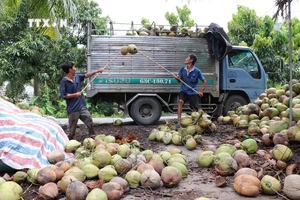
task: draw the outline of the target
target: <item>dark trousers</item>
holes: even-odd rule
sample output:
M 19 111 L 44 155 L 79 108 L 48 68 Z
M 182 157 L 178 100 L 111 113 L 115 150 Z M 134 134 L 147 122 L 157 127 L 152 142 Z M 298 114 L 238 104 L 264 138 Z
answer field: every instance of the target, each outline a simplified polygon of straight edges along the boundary
M 76 130 L 77 125 L 79 118 L 87 127 L 89 132 L 89 136 L 94 135 L 94 127 L 92 118 L 90 113 L 86 107 L 83 107 L 80 111 L 76 112 L 73 112 L 68 115 L 69 123 L 69 129 L 70 133 L 69 135 L 69 139 L 71 139 L 74 137 Z

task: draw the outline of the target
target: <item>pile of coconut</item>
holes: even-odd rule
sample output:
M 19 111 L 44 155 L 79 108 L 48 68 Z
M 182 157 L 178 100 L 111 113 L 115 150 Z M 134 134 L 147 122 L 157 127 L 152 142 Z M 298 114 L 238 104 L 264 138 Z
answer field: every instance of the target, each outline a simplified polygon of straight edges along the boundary
M 227 116 L 220 116 L 217 120 L 219 123 L 228 124 L 232 123 L 238 130 L 238 138 L 245 138 L 240 142 L 233 144 L 222 144 L 215 152 L 207 150 L 203 152 L 199 155 L 198 162 L 201 167 L 208 167 L 213 166 L 218 173 L 223 176 L 234 175 L 234 187 L 235 191 L 242 195 L 249 196 L 256 196 L 260 193 L 271 195 L 283 195 L 281 192 L 287 197 L 291 199 L 300 199 L 300 186 L 299 181 L 300 175 L 296 174 L 298 164 L 292 163 L 293 153 L 290 147 L 291 143 L 300 142 L 300 84 L 298 80 L 293 80 L 292 95 L 292 126 L 289 128 L 290 96 L 289 85 L 284 85 L 281 89 L 269 88 L 263 93 L 253 102 L 243 106 L 239 107 L 234 111 L 229 111 Z M 274 177 L 267 174 L 265 171 L 266 166 L 262 166 L 260 170 L 258 171 L 251 168 L 249 155 L 256 154 L 261 156 L 267 160 L 272 169 L 275 173 Z M 270 150 L 264 151 L 258 149 L 257 141 L 259 141 Z
M 143 36 L 160 36 L 179 37 L 183 37 L 200 38 L 204 38 L 206 33 L 209 27 L 205 27 L 203 30 L 199 27 L 194 28 L 192 27 L 179 27 L 175 25 L 168 27 L 161 25 L 150 24 L 146 23 L 141 28 L 128 30 L 126 33 L 127 36 L 138 36 L 136 35 Z
M 162 187 L 174 187 L 178 185 L 183 178 L 187 177 L 188 173 L 185 157 L 178 148 L 174 148 L 167 151 L 163 151 L 155 153 L 151 150 L 146 150 L 140 151 L 140 144 L 135 137 L 129 136 L 120 140 L 113 136 L 100 134 L 93 138 L 87 138 L 81 143 L 75 140 L 70 140 L 65 146 L 65 151 L 74 153 L 74 157 L 71 162 L 66 162 L 64 153 L 59 151 L 54 151 L 48 154 L 48 159 L 51 164 L 43 168 L 34 168 L 27 171 L 19 171 L 11 176 L 6 175 L 0 178 L 0 199 L 19 200 L 24 192 L 20 184 L 27 181 L 33 184 L 40 184 L 38 198 L 41 199 L 56 199 L 60 193 L 64 193 L 67 199 L 70 200 L 121 199 L 124 193 L 128 192 L 132 188 L 144 187 L 153 190 Z
M 210 116 L 201 110 L 198 112 L 192 112 L 190 116 L 186 116 L 181 119 L 181 123 L 182 127 L 176 128 L 176 122 L 170 122 L 166 121 L 166 123 L 160 125 L 156 128 L 152 130 L 148 138 L 151 141 L 155 141 L 162 142 L 165 144 L 172 144 L 180 146 L 185 146 L 188 150 L 192 150 L 196 149 L 197 145 L 201 145 L 203 140 L 201 134 L 206 131 L 207 132 L 215 132 L 217 128 L 215 124 L 211 121 Z

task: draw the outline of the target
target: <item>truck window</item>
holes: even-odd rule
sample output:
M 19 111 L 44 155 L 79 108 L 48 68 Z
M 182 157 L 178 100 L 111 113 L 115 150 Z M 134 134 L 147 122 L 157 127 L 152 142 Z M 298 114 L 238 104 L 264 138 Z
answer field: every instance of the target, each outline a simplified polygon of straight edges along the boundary
M 256 60 L 253 56 L 253 54 L 249 51 L 244 51 L 240 50 L 236 51 L 232 50 L 228 55 L 229 63 L 229 67 L 232 68 L 237 68 L 245 70 L 251 76 L 255 79 L 260 79 L 260 68 L 257 66 L 259 66 Z

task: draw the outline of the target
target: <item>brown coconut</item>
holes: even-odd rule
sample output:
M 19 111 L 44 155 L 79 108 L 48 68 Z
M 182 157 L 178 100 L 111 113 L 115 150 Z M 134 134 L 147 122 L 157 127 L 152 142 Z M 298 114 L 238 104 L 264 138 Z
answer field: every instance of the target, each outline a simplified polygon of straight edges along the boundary
M 114 177 L 114 178 L 110 180 L 110 182 L 114 182 L 120 184 L 122 186 L 124 193 L 129 191 L 130 190 L 128 182 L 123 178 L 121 177 L 116 176 L 118 177 Z
M 272 138 L 271 138 L 269 133 L 265 134 L 263 134 L 262 139 L 263 144 L 268 147 L 273 146 L 273 142 Z
M 171 166 L 167 166 L 162 170 L 161 177 L 163 184 L 167 187 L 173 187 L 179 184 L 182 179 L 182 175 L 180 171 L 180 170 L 175 167 Z
M 160 187 L 162 184 L 161 178 L 159 174 L 154 170 L 145 170 L 143 174 L 141 174 L 141 185 L 144 186 L 152 188 L 150 189 L 155 189 Z
M 37 179 L 40 184 L 43 185 L 50 182 L 55 182 L 56 180 L 56 173 L 52 170 L 49 168 L 43 168 L 39 170 L 37 174 Z
M 299 178 L 300 180 L 300 175 L 296 174 L 292 174 L 285 177 L 283 191 L 284 193 L 288 198 L 296 200 L 296 199 L 300 199 L 300 185 Z
M 103 185 L 101 189 L 106 193 L 106 194 L 109 200 L 118 200 L 122 198 L 124 192 L 122 186 L 119 184 L 115 182 L 110 182 L 103 184 Z
M 65 172 L 69 169 L 71 168 L 71 164 L 65 161 L 60 161 L 55 164 L 58 168 L 63 170 Z
M 89 192 L 89 191 L 86 185 L 83 183 L 79 181 L 72 181 L 68 186 L 66 190 L 66 196 L 67 200 L 85 200 Z
M 47 156 L 48 161 L 52 164 L 54 164 L 60 161 L 63 161 L 65 159 L 65 155 L 62 151 L 58 150 L 57 150 L 50 152 Z
M 234 180 L 237 176 L 244 175 L 251 175 L 255 177 L 259 176 L 258 175 L 257 172 L 253 169 L 246 167 L 244 168 L 242 168 L 237 171 L 234 175 Z
M 77 180 L 74 176 L 66 175 L 67 176 L 63 176 L 60 181 L 59 187 L 62 192 L 65 193 L 68 186 L 72 181 L 76 181 Z
M 152 159 L 147 163 L 150 164 L 154 169 L 154 170 L 160 174 L 161 174 L 162 171 L 165 166 L 163 162 L 163 161 L 156 159 Z
M 49 182 L 44 185 L 39 187 L 39 196 L 43 197 L 43 199 L 48 200 L 56 199 L 56 198 L 58 195 L 58 188 L 56 184 L 52 182 Z
M 241 168 L 249 166 L 250 162 L 250 158 L 249 158 L 248 154 L 246 154 L 241 152 L 236 154 L 235 154 L 234 158 L 236 161 L 238 165 L 239 169 L 241 169 Z
M 234 180 L 234 184 L 233 185 L 236 192 L 244 196 L 253 197 L 257 196 L 259 194 L 261 186 L 260 181 L 258 178 L 251 175 L 243 175 L 245 174 L 237 176 Z
M 146 170 L 155 170 L 153 166 L 151 164 L 147 163 L 141 163 L 137 169 L 137 171 L 141 174 Z

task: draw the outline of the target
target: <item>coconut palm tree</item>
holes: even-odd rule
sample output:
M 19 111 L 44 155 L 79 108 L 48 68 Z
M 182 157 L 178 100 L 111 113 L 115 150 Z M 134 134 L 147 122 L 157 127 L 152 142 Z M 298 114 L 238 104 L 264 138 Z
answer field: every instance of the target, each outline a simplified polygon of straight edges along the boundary
M 277 18 L 280 14 L 284 19 L 288 14 L 287 15 L 288 11 L 288 5 L 289 1 L 292 2 L 292 0 L 275 0 L 275 5 L 277 8 L 277 9 L 273 16 L 274 19 L 278 19 Z

